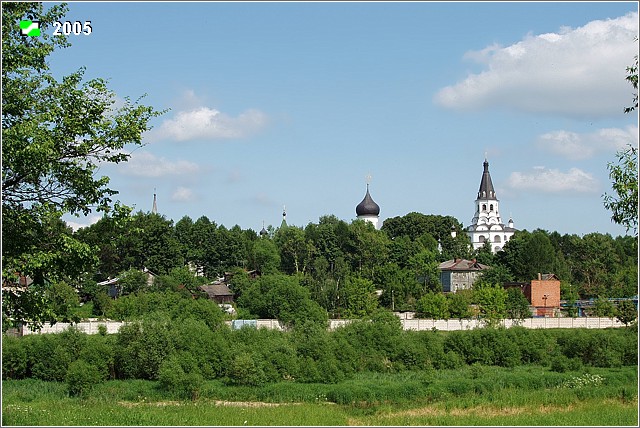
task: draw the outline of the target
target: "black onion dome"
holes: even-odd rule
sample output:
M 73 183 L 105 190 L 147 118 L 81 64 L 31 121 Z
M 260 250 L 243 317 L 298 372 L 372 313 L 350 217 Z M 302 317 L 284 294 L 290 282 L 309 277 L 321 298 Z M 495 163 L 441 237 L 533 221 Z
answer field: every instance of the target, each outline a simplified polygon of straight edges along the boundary
M 367 191 L 365 196 L 361 203 L 356 206 L 356 213 L 358 216 L 369 215 L 379 215 L 380 211 L 380 208 L 378 204 L 374 202 L 370 195 L 369 190 L 367 185 Z

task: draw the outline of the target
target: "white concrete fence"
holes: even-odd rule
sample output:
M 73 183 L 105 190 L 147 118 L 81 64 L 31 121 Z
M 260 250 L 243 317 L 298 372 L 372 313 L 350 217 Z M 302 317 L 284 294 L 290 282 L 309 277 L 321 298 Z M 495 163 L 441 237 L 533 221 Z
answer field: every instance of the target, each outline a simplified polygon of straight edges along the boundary
M 576 318 L 530 318 L 522 320 L 503 319 L 499 324 L 507 328 L 518 325 L 527 328 L 579 328 L 600 329 L 614 327 L 624 327 L 624 324 L 613 318 L 580 317 Z M 106 332 L 110 334 L 117 333 L 120 327 L 128 322 L 93 319 L 75 324 L 65 323 L 57 323 L 52 326 L 46 325 L 39 331 L 31 331 L 27 326 L 23 326 L 9 333 L 18 336 L 34 334 L 60 333 L 73 324 L 78 330 L 90 334 L 98 334 L 101 325 L 106 327 Z M 422 319 L 412 318 L 410 319 L 400 319 L 404 330 L 425 331 L 435 329 L 441 331 L 467 330 L 484 327 L 483 320 L 467 319 L 460 320 L 456 319 L 444 320 Z M 259 319 L 250 324 L 260 328 L 285 330 L 284 326 L 276 319 Z M 334 319 L 329 321 L 329 330 L 333 330 L 354 320 L 340 320 Z M 232 326 L 232 321 L 227 321 L 227 325 Z

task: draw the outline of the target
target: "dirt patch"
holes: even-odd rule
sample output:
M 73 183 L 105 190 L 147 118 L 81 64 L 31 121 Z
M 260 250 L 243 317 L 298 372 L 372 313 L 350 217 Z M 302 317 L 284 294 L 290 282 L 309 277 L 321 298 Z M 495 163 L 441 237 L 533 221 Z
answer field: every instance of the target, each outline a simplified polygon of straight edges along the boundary
M 508 416 L 535 412 L 535 413 L 562 412 L 573 410 L 574 405 L 564 406 L 546 406 L 542 405 L 537 408 L 527 407 L 503 407 L 481 406 L 466 408 L 457 408 L 447 409 L 440 407 L 435 407 L 429 406 L 397 412 L 388 413 L 380 416 L 384 418 L 390 418 L 406 416 L 410 417 L 431 416 L 443 416 L 447 415 L 456 416 L 466 416 L 471 415 L 484 417 L 503 416 Z
M 147 402 L 144 401 L 140 402 L 128 402 L 122 401 L 118 403 L 119 405 L 130 408 L 138 406 L 154 406 L 158 407 L 171 406 L 180 406 L 188 403 L 209 404 L 214 404 L 218 406 L 245 407 L 276 407 L 284 405 L 297 405 L 302 403 L 278 403 L 262 402 L 240 401 L 210 400 L 204 401 L 200 400 L 195 402 L 183 401 L 169 401 Z

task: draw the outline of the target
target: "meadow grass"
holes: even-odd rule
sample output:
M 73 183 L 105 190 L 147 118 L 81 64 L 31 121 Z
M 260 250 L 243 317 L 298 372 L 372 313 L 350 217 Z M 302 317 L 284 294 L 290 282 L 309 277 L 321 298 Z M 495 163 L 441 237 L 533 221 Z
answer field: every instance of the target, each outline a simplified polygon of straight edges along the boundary
M 607 368 L 588 368 L 575 372 L 557 373 L 540 366 L 524 366 L 505 368 L 474 365 L 455 370 L 430 370 L 415 372 L 383 373 L 359 373 L 351 379 L 335 384 L 306 384 L 284 382 L 255 387 L 225 385 L 219 380 L 205 382 L 196 401 L 178 401 L 171 393 L 160 388 L 158 382 L 139 380 L 114 380 L 95 385 L 89 394 L 83 398 L 67 396 L 66 384 L 29 379 L 3 382 L 2 425 L 130 426 L 145 425 L 165 426 L 188 425 L 336 426 L 341 425 L 485 425 L 492 426 L 553 425 L 594 426 L 599 425 L 638 426 L 637 393 L 637 367 Z

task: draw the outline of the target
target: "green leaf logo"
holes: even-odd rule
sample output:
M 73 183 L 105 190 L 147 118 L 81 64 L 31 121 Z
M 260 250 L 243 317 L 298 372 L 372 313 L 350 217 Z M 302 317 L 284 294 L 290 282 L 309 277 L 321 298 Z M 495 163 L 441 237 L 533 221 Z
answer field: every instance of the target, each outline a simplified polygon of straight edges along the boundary
M 20 23 L 21 35 L 26 36 L 33 37 L 37 37 L 41 34 L 38 21 L 25 20 L 21 20 Z

